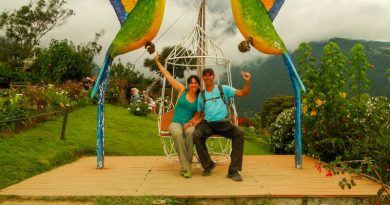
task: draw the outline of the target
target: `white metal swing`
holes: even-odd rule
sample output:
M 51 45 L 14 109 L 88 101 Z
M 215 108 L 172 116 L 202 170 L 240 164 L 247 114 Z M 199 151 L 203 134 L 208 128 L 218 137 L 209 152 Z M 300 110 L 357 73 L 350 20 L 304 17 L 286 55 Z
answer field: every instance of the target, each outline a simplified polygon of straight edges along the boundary
M 198 23 L 193 28 L 191 32 L 178 44 L 174 48 L 167 58 L 165 64 L 165 68 L 172 68 L 174 76 L 176 68 L 184 68 L 184 80 L 191 74 L 196 74 L 201 77 L 202 68 L 212 68 L 214 71 L 216 79 L 216 84 L 223 84 L 232 86 L 232 83 L 230 67 L 230 60 L 226 58 L 222 50 L 212 39 L 208 38 L 203 28 Z M 160 104 L 158 123 L 159 134 L 166 158 L 171 161 L 178 161 L 177 154 L 171 137 L 168 130 L 169 123 L 170 123 L 173 116 L 174 100 L 176 96 L 172 88 L 171 91 L 168 106 L 163 103 Z M 231 141 L 221 136 L 213 135 L 207 142 L 208 151 L 215 162 L 220 163 L 224 162 L 230 159 L 231 147 Z M 231 114 L 232 123 L 237 126 L 238 125 L 237 114 L 235 107 L 234 99 L 230 99 L 229 106 L 229 110 Z M 162 103 L 169 94 L 165 94 L 166 88 L 166 80 L 164 77 L 162 88 L 162 93 L 161 97 Z

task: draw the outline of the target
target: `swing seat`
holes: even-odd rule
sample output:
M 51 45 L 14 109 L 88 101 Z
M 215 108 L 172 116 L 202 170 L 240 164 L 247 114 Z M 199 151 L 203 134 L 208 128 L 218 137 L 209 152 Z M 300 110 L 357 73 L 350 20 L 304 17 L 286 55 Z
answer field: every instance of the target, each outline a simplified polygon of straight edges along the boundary
M 159 134 L 162 145 L 164 150 L 164 154 L 168 160 L 172 162 L 174 161 L 178 161 L 177 153 L 175 148 L 173 139 L 169 132 L 169 125 L 173 119 L 174 110 L 169 110 L 159 116 L 158 120 Z M 220 135 L 211 135 L 207 141 L 207 146 L 209 153 L 215 163 L 223 163 L 230 160 L 230 154 L 232 149 L 231 146 L 231 140 L 228 139 Z M 195 148 L 194 146 L 194 153 L 197 159 L 198 159 Z

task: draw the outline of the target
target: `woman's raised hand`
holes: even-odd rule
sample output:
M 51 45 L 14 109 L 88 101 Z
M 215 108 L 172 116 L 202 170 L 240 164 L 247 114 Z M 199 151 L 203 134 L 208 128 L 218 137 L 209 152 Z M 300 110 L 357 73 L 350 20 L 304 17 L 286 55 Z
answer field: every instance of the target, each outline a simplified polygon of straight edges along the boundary
M 158 52 L 156 52 L 156 55 L 155 59 L 156 63 L 160 63 L 160 59 L 159 61 L 160 58 Z

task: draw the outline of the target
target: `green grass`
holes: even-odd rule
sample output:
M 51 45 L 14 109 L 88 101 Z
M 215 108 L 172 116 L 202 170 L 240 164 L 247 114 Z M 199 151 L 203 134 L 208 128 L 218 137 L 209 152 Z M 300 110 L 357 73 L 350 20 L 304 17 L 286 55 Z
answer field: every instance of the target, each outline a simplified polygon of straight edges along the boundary
M 59 166 L 74 161 L 84 155 L 95 155 L 96 145 L 96 121 L 97 110 L 96 106 L 88 106 L 69 113 L 65 140 L 60 140 L 60 136 L 63 117 L 59 116 L 47 122 L 42 123 L 28 130 L 4 138 L 0 138 L 0 188 L 3 188 Z M 129 114 L 125 108 L 111 105 L 106 105 L 105 138 L 105 155 L 124 156 L 150 156 L 163 155 L 163 151 L 160 140 L 157 134 L 157 115 L 151 115 L 147 117 L 140 117 Z M 245 145 L 244 154 L 269 154 L 265 146 L 257 141 L 253 142 L 246 140 Z M 255 139 L 254 135 L 247 131 L 247 139 Z

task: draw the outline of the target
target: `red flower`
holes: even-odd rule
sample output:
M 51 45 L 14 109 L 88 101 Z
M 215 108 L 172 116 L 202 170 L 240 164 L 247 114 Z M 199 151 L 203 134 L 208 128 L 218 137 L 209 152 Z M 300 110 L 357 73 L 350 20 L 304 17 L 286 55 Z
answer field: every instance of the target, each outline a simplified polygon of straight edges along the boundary
M 322 170 L 322 164 L 324 163 L 320 162 L 315 164 L 315 168 L 319 171 L 320 174 Z
M 332 177 L 333 175 L 332 171 L 330 170 L 328 170 L 326 174 L 327 177 Z
M 379 201 L 377 200 L 376 199 L 373 205 L 380 205 Z

